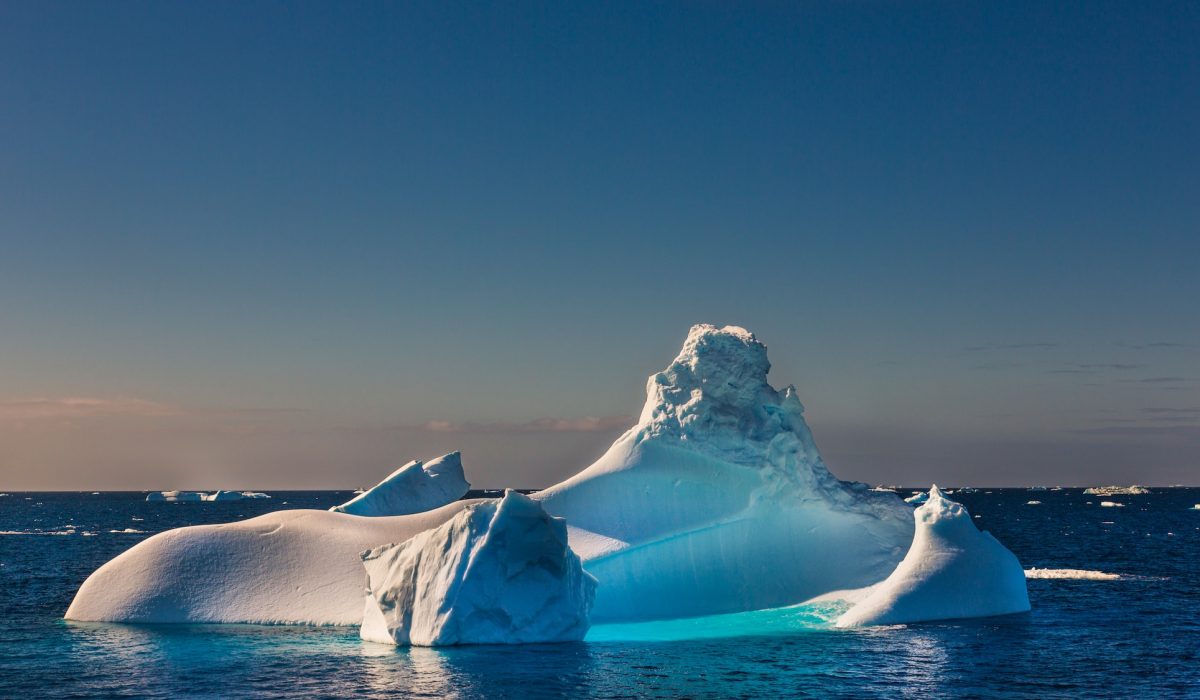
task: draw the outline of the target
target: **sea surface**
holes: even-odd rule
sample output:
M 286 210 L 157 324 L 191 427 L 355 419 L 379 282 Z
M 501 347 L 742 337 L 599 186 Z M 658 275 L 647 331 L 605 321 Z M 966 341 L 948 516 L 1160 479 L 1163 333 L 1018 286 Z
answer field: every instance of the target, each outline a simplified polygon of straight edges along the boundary
M 217 503 L 147 503 L 144 493 L 13 493 L 0 497 L 0 698 L 187 697 L 249 697 L 614 698 L 618 697 L 769 698 L 1200 698 L 1200 509 L 1200 489 L 1175 488 L 1140 496 L 1089 497 L 1078 490 L 995 489 L 953 494 L 1029 568 L 1075 569 L 1121 575 L 1109 580 L 1029 579 L 1032 612 L 1002 617 L 845 631 L 830 629 L 820 610 L 803 609 L 652 625 L 595 627 L 586 642 L 556 645 L 399 649 L 360 641 L 354 629 L 227 625 L 165 626 L 68 623 L 61 618 L 80 584 L 95 568 L 150 535 L 182 525 L 227 522 L 286 508 L 326 508 L 349 498 L 349 492 L 272 492 L 273 499 Z M 1103 500 L 1123 503 L 1125 507 L 1100 507 Z

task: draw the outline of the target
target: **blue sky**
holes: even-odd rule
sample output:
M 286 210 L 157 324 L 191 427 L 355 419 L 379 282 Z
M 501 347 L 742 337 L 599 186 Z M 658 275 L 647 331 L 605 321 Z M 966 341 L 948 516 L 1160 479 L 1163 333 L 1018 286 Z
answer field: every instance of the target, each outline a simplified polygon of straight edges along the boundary
M 828 462 L 842 477 L 902 483 L 1195 482 L 1200 444 L 1200 8 L 1190 3 L 512 3 L 483 8 L 455 3 L 16 3 L 0 6 L 0 488 L 93 488 L 355 486 L 372 482 L 397 463 L 459 446 L 478 486 L 541 486 L 584 466 L 639 409 L 646 375 L 667 365 L 692 322 L 745 325 L 770 345 L 776 384 L 796 383 Z

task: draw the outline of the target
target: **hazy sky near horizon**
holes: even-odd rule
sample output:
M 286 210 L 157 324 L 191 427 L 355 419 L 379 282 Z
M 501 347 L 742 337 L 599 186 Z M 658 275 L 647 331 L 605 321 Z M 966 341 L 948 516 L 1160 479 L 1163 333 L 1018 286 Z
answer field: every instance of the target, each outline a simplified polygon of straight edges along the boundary
M 657 3 L 66 3 L 37 1 L 0 4 L 0 489 L 353 487 L 373 483 L 401 462 L 459 448 L 476 486 L 546 486 L 588 464 L 640 411 L 646 376 L 668 364 L 692 323 L 739 324 L 769 345 L 774 384 L 796 384 L 825 459 L 840 477 L 891 483 L 1200 483 L 1200 4 L 1183 2 Z

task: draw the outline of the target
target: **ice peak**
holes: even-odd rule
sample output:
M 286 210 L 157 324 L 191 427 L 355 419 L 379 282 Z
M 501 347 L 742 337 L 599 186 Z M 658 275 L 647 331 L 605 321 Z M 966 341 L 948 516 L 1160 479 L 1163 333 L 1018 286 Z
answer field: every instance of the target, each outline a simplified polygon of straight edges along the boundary
M 701 324 L 692 326 L 677 357 L 663 370 L 648 378 L 647 397 L 637 428 L 637 441 L 652 440 L 658 444 L 695 451 L 741 466 L 764 470 L 805 492 L 811 492 L 821 484 L 831 488 L 837 483 L 824 467 L 803 416 L 804 408 L 791 385 L 778 391 L 766 380 L 770 367 L 766 347 L 750 332 L 742 327 Z
M 943 521 L 961 519 L 968 525 L 974 527 L 964 506 L 960 503 L 947 498 L 939 488 L 934 483 L 929 491 L 927 500 L 916 511 L 915 515 L 919 523 L 933 524 Z

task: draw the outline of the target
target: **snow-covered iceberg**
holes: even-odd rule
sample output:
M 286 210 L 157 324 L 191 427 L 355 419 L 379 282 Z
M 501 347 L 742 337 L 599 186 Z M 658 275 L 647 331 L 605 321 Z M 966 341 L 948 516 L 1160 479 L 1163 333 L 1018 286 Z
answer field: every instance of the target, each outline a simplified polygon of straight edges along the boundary
M 1028 611 L 1030 607 L 1026 583 L 1026 574 L 1016 557 L 988 533 L 978 529 L 962 505 L 945 497 L 935 485 L 931 488 L 927 502 L 914 511 L 916 529 L 911 548 L 893 573 L 871 590 L 836 621 L 839 627 L 905 623 L 944 619 L 991 616 Z
M 766 347 L 744 328 L 694 326 L 678 356 L 664 371 L 651 375 L 642 416 L 599 460 L 576 475 L 531 497 L 549 514 L 566 519 L 568 543 L 598 582 L 591 618 L 593 622 L 652 620 L 746 611 L 793 605 L 831 591 L 866 587 L 889 577 L 913 541 L 913 510 L 892 493 L 873 492 L 866 485 L 840 482 L 825 466 L 804 418 L 794 387 L 776 390 L 767 381 Z M 365 575 L 359 552 L 406 540 L 440 526 L 480 501 L 458 500 L 425 513 L 364 518 L 342 512 L 289 510 L 225 525 L 182 528 L 150 537 L 100 568 L 84 583 L 67 613 L 70 619 L 161 622 L 280 622 L 351 625 L 363 623 Z
M 402 466 L 377 485 L 340 505 L 332 507 L 332 511 L 372 517 L 402 515 L 424 512 L 458 500 L 466 494 L 470 487 L 465 477 L 459 452 L 452 452 L 425 463 L 414 460 Z
M 596 584 L 568 545 L 565 522 L 546 513 L 536 501 L 509 489 L 502 499 L 470 505 L 441 526 L 416 535 L 403 543 L 384 545 L 361 555 L 368 575 L 368 587 L 361 636 L 368 641 L 421 646 L 578 641 L 587 633 Z
M 816 447 L 794 387 L 775 390 L 768 382 L 767 348 L 744 328 L 694 325 L 679 354 L 666 369 L 649 377 L 646 400 L 638 424 L 617 440 L 599 460 L 572 478 L 533 495 L 550 513 L 567 518 L 572 547 L 584 560 L 586 569 L 600 580 L 592 620 L 600 622 L 687 617 L 776 607 L 798 603 L 827 591 L 860 587 L 882 580 L 902 558 L 913 534 L 912 511 L 893 493 L 872 492 L 867 485 L 840 482 L 827 470 Z
M 152 492 L 148 494 L 146 500 L 149 502 L 204 502 L 207 498 L 206 492 L 191 492 L 187 491 L 171 490 L 172 491 Z
M 1124 495 L 1142 495 L 1150 493 L 1150 489 L 1140 485 L 1122 486 L 1111 485 L 1107 486 L 1091 487 L 1084 489 L 1083 493 L 1089 495 L 1109 496 Z

